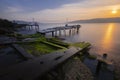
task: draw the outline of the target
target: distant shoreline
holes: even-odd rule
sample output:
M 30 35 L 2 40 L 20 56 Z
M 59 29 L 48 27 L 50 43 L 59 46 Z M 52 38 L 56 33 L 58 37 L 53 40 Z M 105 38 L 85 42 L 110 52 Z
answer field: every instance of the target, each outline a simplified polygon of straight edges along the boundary
M 115 17 L 117 18 L 97 18 L 84 20 L 77 20 L 69 22 L 70 23 L 120 23 L 120 17 Z

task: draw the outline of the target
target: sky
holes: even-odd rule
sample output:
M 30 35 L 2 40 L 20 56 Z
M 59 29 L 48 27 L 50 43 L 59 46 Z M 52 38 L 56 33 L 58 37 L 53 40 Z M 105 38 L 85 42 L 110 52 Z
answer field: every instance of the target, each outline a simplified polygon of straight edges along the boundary
M 17 20 L 32 21 L 34 17 L 35 22 L 36 21 L 41 22 L 53 22 L 51 23 L 58 22 L 62 22 L 78 20 L 82 20 L 94 18 L 107 18 L 116 17 L 120 17 L 120 0 L 1 0 L 0 3 L 0 18 L 12 20 Z

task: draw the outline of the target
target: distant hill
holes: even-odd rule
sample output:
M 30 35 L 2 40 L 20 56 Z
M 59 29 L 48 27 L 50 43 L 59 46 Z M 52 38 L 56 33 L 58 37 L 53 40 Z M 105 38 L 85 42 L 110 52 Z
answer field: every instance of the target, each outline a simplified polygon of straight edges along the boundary
M 68 22 L 71 23 L 120 23 L 120 17 L 115 17 L 117 18 L 98 18 L 85 20 L 79 20 Z

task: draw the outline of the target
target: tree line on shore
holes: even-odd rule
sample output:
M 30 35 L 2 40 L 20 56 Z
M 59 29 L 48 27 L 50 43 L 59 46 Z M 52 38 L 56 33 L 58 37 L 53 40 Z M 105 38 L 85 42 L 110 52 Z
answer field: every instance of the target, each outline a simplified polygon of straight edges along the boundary
M 11 33 L 12 33 L 16 30 L 18 29 L 16 28 L 19 28 L 25 25 L 21 24 L 18 24 L 13 21 L 10 21 L 6 19 L 1 19 L 0 17 L 0 34 Z

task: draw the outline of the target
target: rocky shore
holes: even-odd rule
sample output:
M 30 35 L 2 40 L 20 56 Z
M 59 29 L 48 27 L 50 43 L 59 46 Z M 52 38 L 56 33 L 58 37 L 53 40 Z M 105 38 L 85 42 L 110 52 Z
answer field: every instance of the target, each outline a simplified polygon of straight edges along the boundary
M 63 66 L 63 71 L 65 72 L 65 76 L 64 80 L 93 80 L 93 77 L 91 71 L 78 59 L 73 59 L 69 61 Z M 62 80 L 62 79 L 61 78 L 61 80 Z
M 52 74 L 48 74 L 43 77 L 46 77 L 41 80 L 47 79 L 45 80 L 94 80 L 94 78 L 91 72 L 88 67 L 85 67 L 87 66 L 83 64 L 79 58 L 75 59 L 77 58 L 72 58 L 70 59 L 63 64 L 63 65 L 58 68 L 57 69 L 57 70 L 49 72 Z
M 119 59 L 118 61 L 116 61 L 114 62 L 115 72 L 115 80 L 120 80 L 120 63 L 119 65 L 120 61 Z

